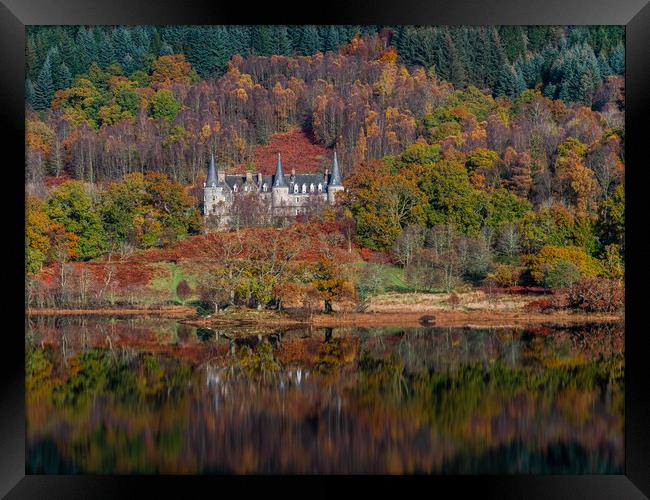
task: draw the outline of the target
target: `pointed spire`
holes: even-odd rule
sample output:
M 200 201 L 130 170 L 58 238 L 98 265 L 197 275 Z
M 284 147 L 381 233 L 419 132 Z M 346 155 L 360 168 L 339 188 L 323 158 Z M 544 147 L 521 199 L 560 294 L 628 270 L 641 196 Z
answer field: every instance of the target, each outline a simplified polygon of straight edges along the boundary
M 276 170 L 275 174 L 274 179 L 273 187 L 287 187 L 284 176 L 282 168 L 282 164 L 280 154 L 278 151 L 278 156 Z
M 332 172 L 330 178 L 328 185 L 331 186 L 342 186 L 342 182 L 337 159 L 336 151 L 334 151 L 333 164 Z
M 206 182 L 206 186 L 211 187 L 209 186 L 216 185 L 218 181 L 217 176 L 215 164 L 214 156 L 212 153 L 209 166 L 208 175 Z

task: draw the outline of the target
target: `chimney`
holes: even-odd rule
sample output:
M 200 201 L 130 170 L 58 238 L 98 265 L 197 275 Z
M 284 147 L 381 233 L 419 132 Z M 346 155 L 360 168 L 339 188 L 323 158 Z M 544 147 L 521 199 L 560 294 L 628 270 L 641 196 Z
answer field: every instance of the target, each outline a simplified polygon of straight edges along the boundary
M 252 172 L 248 171 L 246 173 L 246 182 L 248 183 L 252 183 Z
M 263 173 L 259 172 L 257 174 L 257 182 L 261 187 L 263 179 L 262 174 Z

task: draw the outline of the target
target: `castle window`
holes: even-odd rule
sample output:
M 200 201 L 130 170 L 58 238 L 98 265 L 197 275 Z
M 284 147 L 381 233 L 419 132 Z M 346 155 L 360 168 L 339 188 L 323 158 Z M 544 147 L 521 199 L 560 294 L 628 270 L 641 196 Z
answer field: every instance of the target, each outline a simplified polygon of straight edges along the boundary
M 296 203 L 299 203 L 300 202 L 300 198 L 296 197 Z
M 323 187 L 321 183 L 319 183 L 318 186 L 318 191 L 320 194 L 323 190 Z
M 314 193 L 315 187 L 313 183 L 311 183 L 309 189 L 310 193 Z
M 303 184 L 302 187 L 302 192 L 304 195 L 307 191 L 307 187 L 306 184 Z
M 265 182 L 262 187 L 262 189 L 265 193 L 267 190 L 267 185 Z
M 298 184 L 294 184 L 294 193 L 298 194 L 297 193 L 299 192 L 299 188 Z

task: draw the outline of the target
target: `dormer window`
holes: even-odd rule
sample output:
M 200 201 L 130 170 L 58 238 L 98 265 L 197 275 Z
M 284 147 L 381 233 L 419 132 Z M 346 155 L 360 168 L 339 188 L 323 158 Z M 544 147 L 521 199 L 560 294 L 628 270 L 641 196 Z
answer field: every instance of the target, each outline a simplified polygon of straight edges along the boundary
M 238 191 L 238 186 L 235 184 L 233 187 L 233 191 L 236 192 Z
M 318 191 L 320 194 L 323 190 L 323 188 L 322 183 L 319 183 L 318 186 Z
M 294 184 L 294 193 L 298 194 L 297 193 L 299 192 L 299 188 L 298 184 Z
M 302 186 L 302 192 L 304 195 L 307 191 L 307 186 L 308 185 L 304 184 Z
M 267 189 L 268 187 L 266 183 L 264 183 L 262 187 L 263 192 L 267 192 Z
M 315 187 L 313 183 L 311 183 L 309 189 L 310 193 L 314 193 L 315 189 Z

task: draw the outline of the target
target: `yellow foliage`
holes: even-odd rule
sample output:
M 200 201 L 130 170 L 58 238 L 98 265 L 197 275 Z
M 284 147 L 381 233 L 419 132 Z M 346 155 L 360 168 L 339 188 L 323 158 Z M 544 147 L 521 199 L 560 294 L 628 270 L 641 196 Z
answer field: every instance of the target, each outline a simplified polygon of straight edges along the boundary
M 561 261 L 569 262 L 575 265 L 580 271 L 583 276 L 593 277 L 602 275 L 604 270 L 601 263 L 586 253 L 582 248 L 574 246 L 559 247 L 555 246 L 546 246 L 541 248 L 537 254 L 524 256 L 523 259 L 530 271 L 531 276 L 536 282 L 543 283 L 546 270 Z

